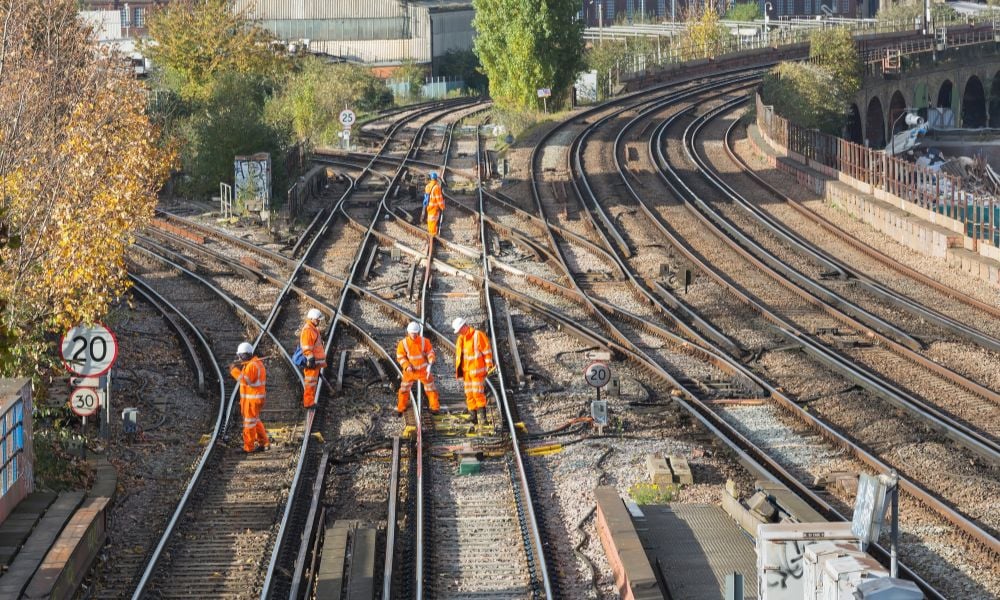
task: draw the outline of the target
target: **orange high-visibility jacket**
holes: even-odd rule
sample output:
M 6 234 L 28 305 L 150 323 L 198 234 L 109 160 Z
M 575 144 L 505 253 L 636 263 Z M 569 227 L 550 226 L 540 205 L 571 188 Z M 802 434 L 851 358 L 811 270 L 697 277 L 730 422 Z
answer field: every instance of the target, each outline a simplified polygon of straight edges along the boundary
M 418 335 L 411 339 L 409 335 L 405 337 L 398 343 L 396 360 L 405 371 L 409 367 L 415 370 L 420 370 L 429 362 L 436 362 L 436 355 L 428 339 L 425 337 Z
M 312 322 L 307 322 L 300 332 L 300 345 L 306 357 L 313 357 L 317 368 L 321 367 L 326 365 L 326 352 L 318 329 Z
M 456 377 L 463 377 L 467 380 L 474 379 L 483 379 L 493 366 L 493 355 L 489 340 L 485 333 L 470 327 L 470 332 L 464 335 L 460 334 L 456 341 L 456 353 L 455 357 L 456 371 Z
M 432 180 L 427 193 L 429 194 L 429 200 L 427 208 L 430 213 L 432 210 L 443 211 L 445 207 L 442 188 L 439 182 L 435 180 Z
M 231 370 L 231 374 L 240 383 L 240 388 L 241 400 L 257 400 L 262 401 L 265 399 L 266 381 L 266 371 L 262 360 L 255 356 L 244 363 L 242 369 L 235 367 Z

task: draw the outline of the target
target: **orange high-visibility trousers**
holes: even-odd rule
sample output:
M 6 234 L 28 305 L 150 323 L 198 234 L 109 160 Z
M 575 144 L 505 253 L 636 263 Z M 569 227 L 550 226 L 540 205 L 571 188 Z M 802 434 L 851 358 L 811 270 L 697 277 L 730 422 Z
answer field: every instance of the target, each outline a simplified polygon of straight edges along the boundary
M 409 404 L 410 392 L 414 382 L 420 381 L 423 385 L 427 397 L 430 410 L 437 411 L 440 409 L 439 402 L 439 396 L 433 375 L 425 368 L 408 371 L 404 371 L 397 396 L 397 411 L 402 412 L 406 410 Z
M 303 407 L 308 408 L 315 406 L 316 393 L 319 381 L 320 367 L 303 369 L 304 390 L 303 399 Z
M 429 206 L 427 212 L 427 229 L 430 236 L 437 236 L 439 229 L 439 224 L 441 217 L 443 211 L 432 206 Z
M 479 377 L 473 376 L 471 377 L 466 377 L 464 381 L 464 389 L 466 397 L 466 402 L 467 408 L 470 412 L 481 408 L 485 408 L 487 404 L 487 399 L 485 393 L 485 377 Z
M 244 451 L 249 453 L 255 451 L 258 447 L 269 448 L 269 441 L 265 426 L 259 417 L 263 401 L 258 399 L 241 399 L 241 411 L 243 418 L 243 431 Z

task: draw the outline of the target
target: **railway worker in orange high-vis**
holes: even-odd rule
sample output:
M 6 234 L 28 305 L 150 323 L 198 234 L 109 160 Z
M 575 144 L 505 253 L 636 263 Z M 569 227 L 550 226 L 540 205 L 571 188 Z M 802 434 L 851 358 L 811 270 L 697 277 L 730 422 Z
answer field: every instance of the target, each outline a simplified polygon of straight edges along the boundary
M 229 365 L 231 374 L 240 384 L 240 406 L 243 419 L 243 433 L 244 451 L 248 453 L 269 449 L 270 443 L 265 427 L 259 417 L 266 398 L 266 371 L 262 360 L 254 354 L 253 346 L 249 343 L 243 342 L 237 347 L 237 356 L 240 362 Z
M 463 380 L 467 407 L 471 415 L 472 424 L 486 424 L 486 410 L 485 379 L 495 368 L 492 350 L 488 336 L 483 332 L 469 326 L 463 318 L 457 316 L 452 323 L 453 330 L 458 336 L 456 341 L 455 370 L 456 379 Z
M 419 381 L 423 384 L 431 413 L 436 415 L 439 410 L 439 397 L 432 372 L 432 367 L 436 359 L 436 355 L 428 339 L 420 334 L 421 328 L 417 322 L 410 322 L 407 327 L 407 335 L 398 343 L 396 358 L 403 372 L 397 399 L 397 414 L 404 414 L 409 404 L 410 391 L 414 382 Z
M 300 333 L 300 346 L 306 362 L 303 371 L 304 385 L 303 406 L 307 409 L 315 408 L 318 384 L 321 371 L 326 365 L 326 352 L 318 326 L 323 317 L 322 311 L 312 307 L 308 312 L 303 326 Z
M 428 232 L 432 237 L 438 234 L 440 222 L 445 206 L 441 184 L 437 173 L 432 171 L 429 175 L 429 181 L 425 188 L 424 205 L 427 216 L 427 228 Z

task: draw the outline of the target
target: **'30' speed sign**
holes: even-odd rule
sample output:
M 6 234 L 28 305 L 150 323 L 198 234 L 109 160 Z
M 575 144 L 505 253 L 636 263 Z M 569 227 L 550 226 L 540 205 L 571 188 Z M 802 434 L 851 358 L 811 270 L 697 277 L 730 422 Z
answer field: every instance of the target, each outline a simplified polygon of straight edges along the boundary
M 71 373 L 82 376 L 97 376 L 106 373 L 116 360 L 118 351 L 117 342 L 112 332 L 105 326 L 101 324 L 95 324 L 91 326 L 78 325 L 65 334 L 61 343 L 61 356 L 66 367 Z

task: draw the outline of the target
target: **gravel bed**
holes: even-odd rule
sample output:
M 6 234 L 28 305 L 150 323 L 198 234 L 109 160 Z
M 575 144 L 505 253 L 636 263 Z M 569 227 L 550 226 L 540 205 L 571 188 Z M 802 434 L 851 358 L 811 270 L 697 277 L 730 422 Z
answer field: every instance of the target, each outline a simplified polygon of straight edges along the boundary
M 918 572 L 947 597 L 975 599 L 995 598 L 1000 592 L 1000 573 L 977 551 L 969 552 L 962 535 L 951 525 L 927 511 L 916 501 L 904 493 L 900 499 L 900 560 Z M 828 445 L 823 439 L 772 405 L 719 408 L 721 415 L 798 477 L 807 481 L 813 477 L 839 471 L 866 472 L 866 467 L 845 453 Z M 839 503 L 838 509 L 846 516 L 851 514 L 854 499 L 837 489 L 830 489 Z M 882 542 L 887 548 L 888 540 L 883 536 Z
M 141 573 L 149 553 L 155 546 L 187 483 L 187 476 L 202 451 L 199 441 L 202 434 L 210 431 L 219 399 L 211 397 L 212 387 L 203 397 L 195 391 L 197 386 L 183 347 L 160 313 L 142 301 L 115 309 L 109 317 L 119 345 L 119 359 L 112 374 L 115 407 L 137 407 L 144 434 L 133 442 L 125 438 L 119 419 L 111 419 L 111 440 L 104 453 L 117 472 L 119 492 L 108 512 L 108 535 L 111 543 L 105 546 L 85 583 L 92 598 L 116 598 L 130 594 Z

